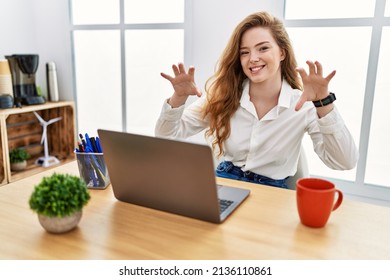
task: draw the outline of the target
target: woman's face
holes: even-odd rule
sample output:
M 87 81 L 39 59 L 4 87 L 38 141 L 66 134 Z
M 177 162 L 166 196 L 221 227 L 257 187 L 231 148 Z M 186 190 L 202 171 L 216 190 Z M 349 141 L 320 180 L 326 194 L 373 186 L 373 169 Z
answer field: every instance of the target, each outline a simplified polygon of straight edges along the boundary
M 281 76 L 280 63 L 285 59 L 285 53 L 277 44 L 268 28 L 258 27 L 254 27 L 244 32 L 241 40 L 240 51 L 240 59 L 242 68 L 247 77 L 249 78 L 252 83 L 261 83 L 265 81 L 281 81 Z

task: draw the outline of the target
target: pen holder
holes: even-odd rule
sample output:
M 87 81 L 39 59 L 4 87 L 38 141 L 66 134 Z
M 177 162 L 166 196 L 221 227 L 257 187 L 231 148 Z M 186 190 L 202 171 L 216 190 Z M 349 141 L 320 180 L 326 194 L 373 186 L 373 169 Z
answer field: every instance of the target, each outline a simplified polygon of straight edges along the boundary
M 80 176 L 86 183 L 88 188 L 95 189 L 105 189 L 110 184 L 110 180 L 107 168 L 104 159 L 103 153 L 85 153 L 75 152 L 77 160 Z

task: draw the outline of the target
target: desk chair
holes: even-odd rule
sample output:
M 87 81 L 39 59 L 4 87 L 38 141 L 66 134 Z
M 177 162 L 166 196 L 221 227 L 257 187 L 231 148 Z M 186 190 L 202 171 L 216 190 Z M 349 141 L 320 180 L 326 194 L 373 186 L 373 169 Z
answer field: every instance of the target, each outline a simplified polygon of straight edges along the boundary
M 299 156 L 298 162 L 297 171 L 294 176 L 289 177 L 286 181 L 287 185 L 288 185 L 288 189 L 295 190 L 296 188 L 296 181 L 301 178 L 305 177 L 309 177 L 309 172 L 307 159 L 304 151 L 303 147 L 301 147 L 300 158 Z

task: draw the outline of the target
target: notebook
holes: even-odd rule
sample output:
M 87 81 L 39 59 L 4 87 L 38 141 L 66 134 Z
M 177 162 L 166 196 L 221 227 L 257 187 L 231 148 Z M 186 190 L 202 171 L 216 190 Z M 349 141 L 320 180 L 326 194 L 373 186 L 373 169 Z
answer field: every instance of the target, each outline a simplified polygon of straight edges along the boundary
M 214 223 L 221 223 L 248 197 L 250 190 L 226 186 L 216 185 L 214 162 L 211 148 L 205 145 L 155 137 L 108 130 L 98 129 L 98 133 L 111 182 L 114 195 L 119 201 L 130 203 Z M 220 207 L 226 208 L 222 213 Z M 219 205 L 223 202 L 224 206 Z

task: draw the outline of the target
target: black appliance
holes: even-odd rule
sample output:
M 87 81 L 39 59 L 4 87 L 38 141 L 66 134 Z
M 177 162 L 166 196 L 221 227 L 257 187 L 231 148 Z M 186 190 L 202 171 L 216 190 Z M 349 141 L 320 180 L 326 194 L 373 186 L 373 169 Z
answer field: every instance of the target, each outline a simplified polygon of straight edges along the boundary
M 38 95 L 36 84 L 36 72 L 38 68 L 39 60 L 39 56 L 35 54 L 13 54 L 15 55 L 5 56 L 9 63 L 10 68 L 12 77 L 13 90 L 14 96 L 14 102 L 17 107 L 21 107 L 23 105 L 29 105 L 42 104 L 46 102 L 45 97 Z

